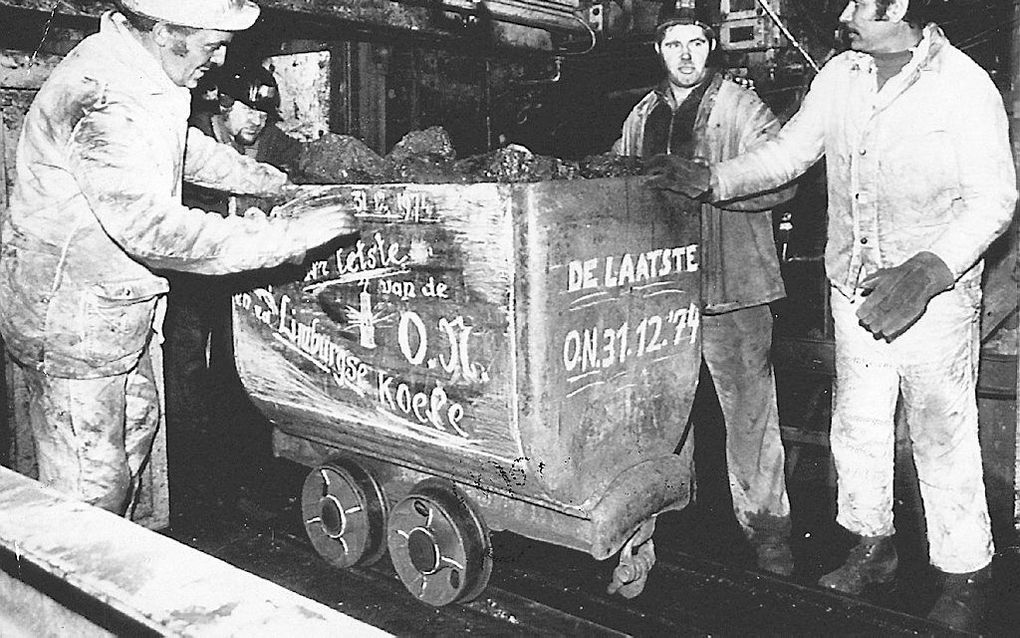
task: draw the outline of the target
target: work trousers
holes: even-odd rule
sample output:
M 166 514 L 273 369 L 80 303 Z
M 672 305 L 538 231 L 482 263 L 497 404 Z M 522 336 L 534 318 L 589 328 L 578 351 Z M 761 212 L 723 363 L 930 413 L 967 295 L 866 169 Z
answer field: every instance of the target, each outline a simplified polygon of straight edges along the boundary
M 785 457 L 781 439 L 777 406 L 774 373 L 771 361 L 772 331 L 773 318 L 768 304 L 717 314 L 707 314 L 702 317 L 703 356 L 711 374 L 725 421 L 727 469 L 734 509 L 737 519 L 748 535 L 763 525 L 774 528 L 775 522 L 762 517 L 788 519 L 790 511 L 784 472 Z
M 830 300 L 835 327 L 836 373 L 830 442 L 838 479 L 838 523 L 850 531 L 867 537 L 893 534 L 893 501 L 895 416 L 898 400 L 909 432 L 924 507 L 931 563 L 944 572 L 963 573 L 980 569 L 990 562 L 993 551 L 979 446 L 976 387 L 978 365 L 980 289 L 976 278 L 934 297 L 919 321 L 890 343 L 876 338 L 860 325 L 856 313 L 864 299 L 856 296 L 850 300 L 833 288 Z
M 272 457 L 271 431 L 248 400 L 236 371 L 234 362 L 231 305 L 232 292 L 251 289 L 253 282 L 244 276 L 204 276 L 175 273 L 171 283 L 164 331 L 166 338 L 164 345 L 168 458 L 171 484 L 178 486 L 174 493 L 182 495 L 199 484 L 197 472 L 199 468 L 227 494 L 237 492 L 230 487 L 249 479 L 261 480 L 261 471 Z
M 175 273 L 172 278 L 164 330 L 166 338 L 164 353 L 168 419 L 171 423 L 170 435 L 194 434 L 199 421 L 209 419 L 213 410 L 214 398 L 223 383 L 232 377 L 233 366 L 230 289 L 227 278 Z
M 140 472 L 149 456 L 159 421 L 159 396 L 148 349 L 135 367 L 125 374 L 93 379 L 73 379 L 53 377 L 23 366 L 29 401 L 29 418 L 36 449 L 40 482 L 82 501 L 119 514 L 127 512 L 137 489 Z

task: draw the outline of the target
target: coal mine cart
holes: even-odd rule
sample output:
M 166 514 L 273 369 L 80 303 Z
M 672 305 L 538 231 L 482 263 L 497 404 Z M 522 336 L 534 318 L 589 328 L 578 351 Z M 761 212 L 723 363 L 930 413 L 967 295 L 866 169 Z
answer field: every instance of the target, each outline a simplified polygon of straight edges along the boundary
M 235 357 L 243 387 L 272 423 L 274 452 L 311 468 L 301 494 L 304 526 L 317 553 L 339 568 L 372 563 L 387 551 L 406 588 L 419 600 L 437 606 L 473 598 L 484 590 L 493 566 L 489 530 L 504 530 L 583 551 L 602 561 L 620 552 L 616 583 L 639 591 L 655 553 L 647 552 L 656 514 L 685 506 L 691 497 L 691 445 L 677 447 L 685 432 L 700 365 L 699 216 L 678 202 L 670 215 L 641 176 L 525 183 L 413 184 L 303 186 L 299 206 L 340 206 L 356 211 L 361 233 L 297 273 L 233 297 Z

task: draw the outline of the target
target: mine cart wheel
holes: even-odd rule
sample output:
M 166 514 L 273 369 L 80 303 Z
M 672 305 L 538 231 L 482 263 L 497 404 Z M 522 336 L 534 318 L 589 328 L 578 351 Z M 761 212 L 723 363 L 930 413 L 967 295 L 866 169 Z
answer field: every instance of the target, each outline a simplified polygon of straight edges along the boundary
M 325 462 L 307 475 L 302 490 L 302 517 L 307 534 L 315 550 L 327 561 L 336 567 L 347 568 L 358 564 L 367 565 L 374 563 L 385 553 L 386 547 L 384 540 L 386 513 L 386 501 L 380 485 L 371 474 L 355 461 L 342 458 L 334 458 Z
M 466 498 L 452 483 L 439 479 L 426 479 L 416 485 L 410 494 L 393 507 L 389 519 L 387 540 L 392 561 L 399 576 L 407 589 L 421 601 L 436 606 L 471 600 L 484 590 L 492 570 L 492 555 L 488 530 L 480 516 Z

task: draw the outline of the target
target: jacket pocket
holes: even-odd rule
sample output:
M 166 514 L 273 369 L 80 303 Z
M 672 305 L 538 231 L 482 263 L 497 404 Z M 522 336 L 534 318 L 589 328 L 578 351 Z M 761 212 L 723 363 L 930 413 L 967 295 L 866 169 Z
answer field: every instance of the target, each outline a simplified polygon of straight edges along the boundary
M 125 356 L 142 351 L 150 337 L 156 304 L 156 297 L 169 291 L 167 280 L 148 278 L 127 281 L 98 283 L 87 289 L 84 299 L 87 319 L 84 325 L 84 348 L 86 355 L 99 363 L 115 361 Z
M 953 149 L 953 140 L 948 131 L 940 128 L 923 127 L 918 130 L 902 132 L 884 151 L 879 167 L 882 176 L 884 195 L 891 211 L 913 210 L 932 217 L 932 224 L 938 221 L 937 216 L 947 217 L 949 202 L 956 195 L 959 173 Z M 908 220 L 904 223 L 915 223 L 919 220 Z
M 100 368 L 140 355 L 150 338 L 157 297 L 169 290 L 165 279 L 146 277 L 130 280 L 86 285 L 74 290 L 58 292 L 50 302 L 46 319 L 47 331 L 50 335 L 50 355 L 60 360 L 77 361 L 89 367 Z

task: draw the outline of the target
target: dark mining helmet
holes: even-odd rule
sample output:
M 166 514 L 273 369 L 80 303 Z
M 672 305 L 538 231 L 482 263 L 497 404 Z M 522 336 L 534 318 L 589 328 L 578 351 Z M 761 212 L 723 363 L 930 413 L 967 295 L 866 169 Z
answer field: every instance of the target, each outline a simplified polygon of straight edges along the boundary
M 656 29 L 656 42 L 661 42 L 666 30 L 672 26 L 684 24 L 693 24 L 702 28 L 714 48 L 718 40 L 715 30 L 711 25 L 711 17 L 707 10 L 697 8 L 696 0 L 664 0 L 659 13 Z
M 218 91 L 220 106 L 225 109 L 229 108 L 236 100 L 254 109 L 267 113 L 270 121 L 279 121 L 280 96 L 277 83 L 272 73 L 260 65 L 223 68 L 211 79 L 216 85 Z

